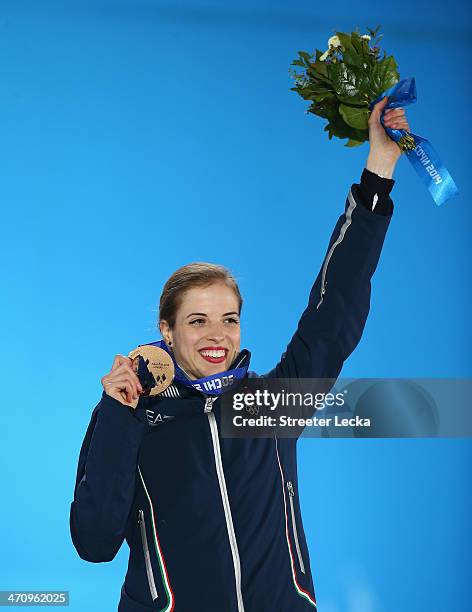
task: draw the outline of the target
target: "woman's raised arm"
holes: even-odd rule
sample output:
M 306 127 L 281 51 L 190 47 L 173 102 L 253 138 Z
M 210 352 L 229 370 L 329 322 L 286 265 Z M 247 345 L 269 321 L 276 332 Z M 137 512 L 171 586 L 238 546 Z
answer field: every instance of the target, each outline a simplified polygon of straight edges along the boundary
M 401 152 L 397 144 L 389 138 L 380 121 L 380 116 L 385 104 L 385 98 L 374 107 L 369 122 L 370 151 L 360 185 L 353 183 L 346 200 L 345 210 L 336 223 L 319 273 L 311 290 L 307 306 L 300 319 L 297 329 L 280 361 L 266 376 L 280 378 L 337 378 L 345 361 L 357 345 L 364 329 L 370 306 L 371 280 L 377 266 L 385 236 L 393 213 L 393 204 L 389 196 L 394 182 L 391 177 Z M 390 127 L 409 129 L 403 109 L 396 109 L 385 115 L 385 123 Z

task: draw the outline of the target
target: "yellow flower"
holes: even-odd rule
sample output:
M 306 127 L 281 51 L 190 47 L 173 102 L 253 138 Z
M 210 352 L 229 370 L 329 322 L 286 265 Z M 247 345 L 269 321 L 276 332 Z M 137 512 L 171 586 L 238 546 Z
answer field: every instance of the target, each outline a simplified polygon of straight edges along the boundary
M 335 36 L 330 37 L 328 41 L 328 44 L 329 48 L 335 48 L 341 46 L 341 43 L 337 35 L 333 35 Z
M 335 36 L 330 37 L 328 41 L 328 50 L 326 51 L 320 56 L 319 61 L 323 61 L 328 57 L 329 53 L 331 50 L 341 46 L 341 43 L 338 36 L 334 35 Z

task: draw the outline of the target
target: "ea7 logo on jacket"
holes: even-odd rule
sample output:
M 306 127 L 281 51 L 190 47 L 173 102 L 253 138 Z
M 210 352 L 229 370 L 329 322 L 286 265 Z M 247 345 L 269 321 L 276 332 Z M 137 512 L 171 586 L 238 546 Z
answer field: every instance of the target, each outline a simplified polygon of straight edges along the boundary
M 146 414 L 149 425 L 154 426 L 155 426 L 159 425 L 163 423 L 167 420 L 172 419 L 175 417 L 173 416 L 166 415 L 159 413 L 155 413 L 154 411 L 147 409 Z

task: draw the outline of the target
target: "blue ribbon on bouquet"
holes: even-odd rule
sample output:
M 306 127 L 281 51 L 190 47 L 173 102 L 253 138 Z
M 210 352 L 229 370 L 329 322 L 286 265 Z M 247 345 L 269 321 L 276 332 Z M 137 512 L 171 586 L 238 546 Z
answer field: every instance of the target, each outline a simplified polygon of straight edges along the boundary
M 416 86 L 414 76 L 400 81 L 396 84 L 379 95 L 369 106 L 370 111 L 381 100 L 388 95 L 388 101 L 382 113 L 380 120 L 387 133 L 400 147 L 407 156 L 413 167 L 431 194 L 435 202 L 439 206 L 459 193 L 457 186 L 430 142 L 423 138 L 406 130 L 392 129 L 384 125 L 383 118 L 386 109 L 402 107 L 417 101 Z

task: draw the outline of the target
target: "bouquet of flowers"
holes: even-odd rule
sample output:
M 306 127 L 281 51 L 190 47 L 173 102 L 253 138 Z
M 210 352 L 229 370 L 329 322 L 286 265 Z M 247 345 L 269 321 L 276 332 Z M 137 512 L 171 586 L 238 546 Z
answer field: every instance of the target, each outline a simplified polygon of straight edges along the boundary
M 328 49 L 324 52 L 317 49 L 315 54 L 299 51 L 299 59 L 293 60 L 292 65 L 302 68 L 303 72 L 298 72 L 294 69 L 288 69 L 295 82 L 295 86 L 291 90 L 299 93 L 302 98 L 311 102 L 308 112 L 329 120 L 324 129 L 328 131 L 329 137 L 348 138 L 347 146 L 358 146 L 368 139 L 368 121 L 370 113 L 369 104 L 383 92 L 398 83 L 399 79 L 397 64 L 393 56 L 387 56 L 385 50 L 382 57 L 379 42 L 383 35 L 378 33 L 380 25 L 374 30 L 367 28 L 369 34 L 361 34 L 358 29 L 350 34 L 338 32 L 328 40 Z
M 310 107 L 305 111 L 329 120 L 324 130 L 328 132 L 330 140 L 334 136 L 348 140 L 345 146 L 354 148 L 369 139 L 369 118 L 373 107 L 384 97 L 388 97 L 388 102 L 383 108 L 380 120 L 388 135 L 406 155 L 420 178 L 430 192 L 436 204 L 440 205 L 458 193 L 457 186 L 432 145 L 427 139 L 406 130 L 391 128 L 385 125 L 382 114 L 388 109 L 402 107 L 416 101 L 416 85 L 413 76 L 400 81 L 396 60 L 380 49 L 379 42 L 383 35 L 379 33 L 380 25 L 374 30 L 367 28 L 368 34 L 361 34 L 358 29 L 350 33 L 337 32 L 328 39 L 328 49 L 323 52 L 317 49 L 313 55 L 303 51 L 298 52 L 299 57 L 291 63 L 300 69 L 288 69 L 296 84 L 291 89 L 310 102 Z

